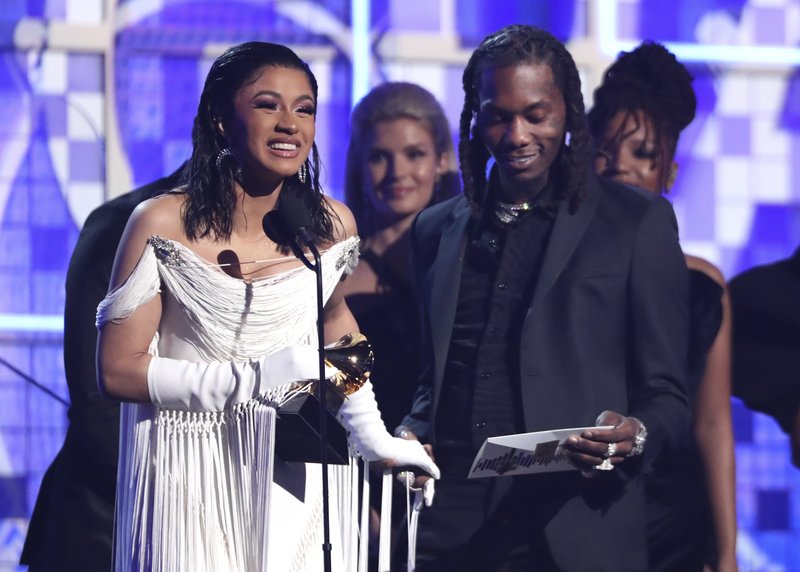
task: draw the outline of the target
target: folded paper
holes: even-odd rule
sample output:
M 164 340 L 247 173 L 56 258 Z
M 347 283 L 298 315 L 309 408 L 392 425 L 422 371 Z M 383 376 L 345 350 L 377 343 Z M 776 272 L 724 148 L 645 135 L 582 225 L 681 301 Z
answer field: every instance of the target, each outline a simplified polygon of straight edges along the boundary
M 567 460 L 563 450 L 563 444 L 569 437 L 578 435 L 588 430 L 611 429 L 611 426 L 569 428 L 491 437 L 484 442 L 474 460 L 467 478 L 507 476 L 574 470 L 578 469 Z

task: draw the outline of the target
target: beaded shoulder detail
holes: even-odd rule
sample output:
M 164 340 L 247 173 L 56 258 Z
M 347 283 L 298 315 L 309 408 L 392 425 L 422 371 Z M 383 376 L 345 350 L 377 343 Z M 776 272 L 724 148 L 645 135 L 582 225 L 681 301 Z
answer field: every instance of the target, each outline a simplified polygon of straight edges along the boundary
M 344 274 L 348 275 L 352 273 L 359 262 L 360 252 L 360 240 L 356 235 L 340 243 L 343 246 L 340 254 L 336 262 L 336 270 L 342 270 Z
M 175 242 L 166 239 L 157 235 L 153 235 L 147 241 L 149 245 L 151 245 L 156 256 L 162 263 L 172 266 L 180 266 L 182 263 L 182 259 Z

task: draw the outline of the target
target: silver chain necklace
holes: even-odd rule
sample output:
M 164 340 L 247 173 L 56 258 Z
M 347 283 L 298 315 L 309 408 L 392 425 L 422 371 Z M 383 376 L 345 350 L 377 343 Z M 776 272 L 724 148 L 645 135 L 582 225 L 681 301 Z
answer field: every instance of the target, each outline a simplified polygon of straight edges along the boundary
M 495 206 L 495 214 L 499 221 L 505 224 L 509 224 L 515 222 L 523 215 L 533 209 L 534 203 L 532 202 L 526 202 L 519 204 L 511 203 L 507 203 L 500 201 L 496 201 Z

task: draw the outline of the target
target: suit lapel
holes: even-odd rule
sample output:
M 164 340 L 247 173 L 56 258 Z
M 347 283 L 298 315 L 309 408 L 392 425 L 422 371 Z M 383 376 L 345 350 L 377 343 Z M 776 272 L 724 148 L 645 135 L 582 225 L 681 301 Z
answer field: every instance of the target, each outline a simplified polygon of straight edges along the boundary
M 466 229 L 471 212 L 469 207 L 462 207 L 454 212 L 447 222 L 442 234 L 435 262 L 431 270 L 429 307 L 430 311 L 431 333 L 436 365 L 435 379 L 437 384 L 441 383 L 447 351 L 449 346 L 458 296 L 466 239 Z
M 595 179 L 593 177 L 588 180 L 586 196 L 577 209 L 575 213 L 570 213 L 567 204 L 562 204 L 558 210 L 541 269 L 531 308 L 535 308 L 544 298 L 563 270 L 581 239 L 596 210 L 598 198 Z

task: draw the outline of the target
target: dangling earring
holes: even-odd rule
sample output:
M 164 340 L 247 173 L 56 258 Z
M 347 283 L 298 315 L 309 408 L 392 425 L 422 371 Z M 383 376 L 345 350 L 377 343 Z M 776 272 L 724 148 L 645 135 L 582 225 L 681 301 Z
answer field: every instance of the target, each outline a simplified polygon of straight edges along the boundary
M 298 170 L 297 175 L 300 182 L 301 183 L 305 184 L 307 177 L 308 172 L 305 161 L 304 161 Z
M 232 155 L 230 148 L 226 147 L 218 152 L 215 163 L 217 169 L 220 169 L 222 162 L 228 157 Z
M 215 163 L 218 171 L 220 170 L 223 163 L 229 157 L 234 161 L 233 174 L 235 179 L 240 179 L 242 174 L 242 165 L 239 156 L 230 147 L 226 147 L 218 152 Z

